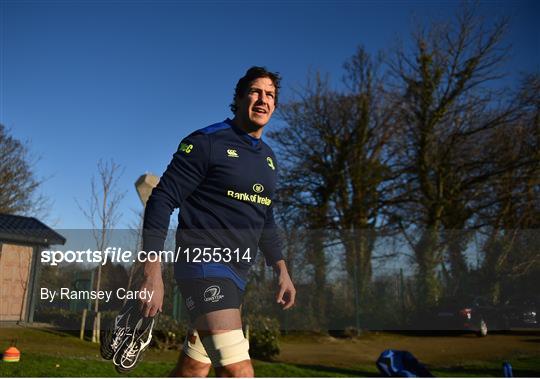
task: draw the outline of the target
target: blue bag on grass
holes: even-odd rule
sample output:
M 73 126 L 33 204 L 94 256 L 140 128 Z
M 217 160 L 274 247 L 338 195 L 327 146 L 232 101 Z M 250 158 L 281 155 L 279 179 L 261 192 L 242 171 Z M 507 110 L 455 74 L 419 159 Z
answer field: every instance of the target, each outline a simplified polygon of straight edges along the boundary
M 511 364 L 508 362 L 504 362 L 503 365 L 503 376 L 506 377 L 513 377 L 513 370 Z
M 433 376 L 426 367 L 419 362 L 410 352 L 388 349 L 381 353 L 376 363 L 377 366 L 382 375 L 386 377 L 433 377 Z

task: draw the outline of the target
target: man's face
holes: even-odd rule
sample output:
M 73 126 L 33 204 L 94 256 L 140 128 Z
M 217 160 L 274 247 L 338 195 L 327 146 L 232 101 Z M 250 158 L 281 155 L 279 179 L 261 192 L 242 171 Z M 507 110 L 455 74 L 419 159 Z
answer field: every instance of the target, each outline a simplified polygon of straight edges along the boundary
M 237 110 L 236 115 L 241 121 L 257 129 L 264 126 L 268 123 L 275 108 L 275 99 L 276 91 L 273 83 L 271 79 L 265 77 L 256 79 L 252 82 L 243 96 L 237 100 Z

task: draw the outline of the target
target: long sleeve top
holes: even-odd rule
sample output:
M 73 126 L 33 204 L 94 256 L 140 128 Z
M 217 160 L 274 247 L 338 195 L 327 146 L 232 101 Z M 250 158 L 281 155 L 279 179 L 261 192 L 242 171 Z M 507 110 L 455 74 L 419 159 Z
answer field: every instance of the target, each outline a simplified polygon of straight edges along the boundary
M 143 250 L 160 252 L 163 248 L 171 215 L 175 208 L 180 208 L 176 235 L 177 257 L 175 264 L 175 276 L 180 279 L 212 277 L 227 277 L 233 280 L 239 288 L 244 289 L 248 270 L 253 263 L 258 250 L 262 251 L 267 264 L 271 265 L 282 259 L 282 243 L 278 233 L 273 213 L 273 197 L 276 189 L 277 167 L 275 155 L 271 149 L 264 141 L 252 137 L 232 124 L 230 119 L 193 132 L 182 140 L 170 163 L 148 200 L 145 211 L 143 227 Z

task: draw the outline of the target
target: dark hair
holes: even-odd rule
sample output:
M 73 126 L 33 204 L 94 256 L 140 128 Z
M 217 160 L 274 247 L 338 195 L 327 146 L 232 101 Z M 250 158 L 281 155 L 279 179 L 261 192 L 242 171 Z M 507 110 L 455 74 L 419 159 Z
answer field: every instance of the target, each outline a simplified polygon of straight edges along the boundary
M 233 113 L 236 113 L 237 107 L 236 103 L 238 99 L 244 96 L 251 83 L 255 80 L 259 78 L 267 78 L 271 79 L 274 85 L 275 89 L 275 97 L 274 101 L 276 108 L 278 104 L 278 96 L 280 85 L 281 78 L 278 72 L 270 72 L 264 67 L 257 66 L 253 66 L 247 70 L 245 75 L 239 80 L 236 86 L 233 101 L 230 105 L 230 108 Z

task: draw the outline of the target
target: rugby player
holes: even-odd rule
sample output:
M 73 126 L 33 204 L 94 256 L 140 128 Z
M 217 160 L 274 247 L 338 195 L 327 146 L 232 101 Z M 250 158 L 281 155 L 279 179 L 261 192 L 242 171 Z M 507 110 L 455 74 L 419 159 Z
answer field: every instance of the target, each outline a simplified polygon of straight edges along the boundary
M 146 205 L 143 230 L 143 251 L 161 251 L 163 247 L 171 214 L 175 208 L 180 208 L 176 244 L 182 253 L 175 265 L 175 275 L 191 318 L 191 326 L 177 365 L 171 376 L 206 377 L 212 365 L 218 376 L 250 377 L 254 374 L 248 351 L 249 345 L 243 333 L 240 309 L 248 271 L 259 248 L 263 254 L 267 264 L 275 269 L 278 278 L 276 300 L 286 310 L 294 305 L 296 292 L 286 267 L 274 218 L 273 209 L 278 167 L 274 153 L 262 139 L 263 130 L 269 121 L 278 103 L 280 76 L 261 67 L 251 67 L 237 83 L 231 108 L 234 117 L 198 130 L 183 139 Z M 143 314 L 152 316 L 162 309 L 164 291 L 160 262 L 146 262 L 144 269 L 144 279 L 141 290 L 155 291 L 153 299 L 142 304 Z

